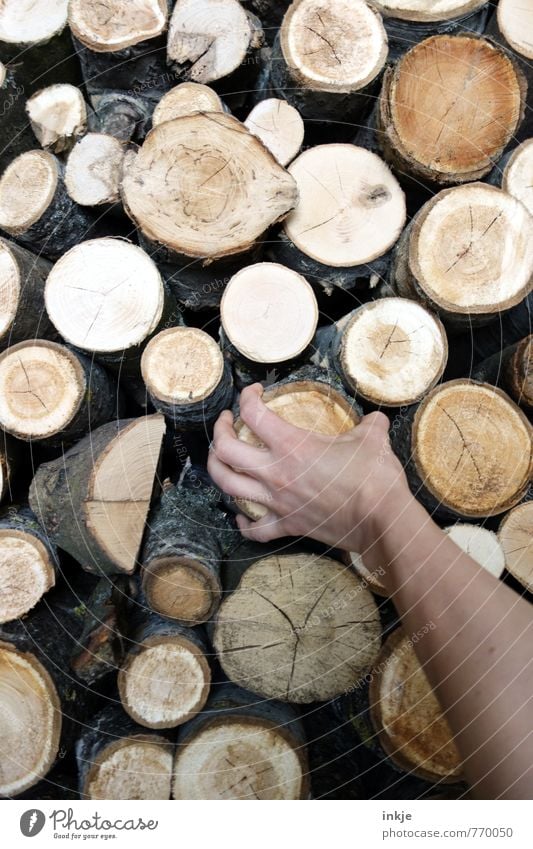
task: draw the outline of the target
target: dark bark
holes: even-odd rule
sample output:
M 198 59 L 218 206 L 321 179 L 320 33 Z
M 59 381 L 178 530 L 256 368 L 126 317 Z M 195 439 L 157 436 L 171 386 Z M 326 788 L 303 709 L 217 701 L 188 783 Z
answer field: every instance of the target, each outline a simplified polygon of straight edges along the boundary
M 283 377 L 288 375 L 296 369 L 309 361 L 314 351 L 312 343 L 296 358 L 282 362 L 270 363 L 259 363 L 248 359 L 231 343 L 221 327 L 219 333 L 221 347 L 227 360 L 233 364 L 237 387 L 240 391 L 245 387 L 257 382 L 263 382 L 267 386 L 279 381 Z
M 149 518 L 143 553 L 143 588 L 149 605 L 159 613 L 189 624 L 205 621 L 213 615 L 220 603 L 222 591 L 220 576 L 220 567 L 229 550 L 234 546 L 238 535 L 224 512 L 217 507 L 218 491 L 214 486 L 210 490 L 198 479 L 197 485 L 169 487 L 164 491 L 159 502 L 153 509 Z M 158 571 L 171 562 L 178 563 L 205 584 L 205 602 L 203 610 L 199 610 L 192 619 L 180 613 L 180 605 L 177 599 L 170 605 L 172 590 L 171 579 L 167 578 L 168 605 L 155 606 L 154 593 L 157 583 Z
M 124 655 L 124 636 L 128 627 L 127 621 L 132 593 L 134 589 L 130 580 L 120 575 L 117 579 L 101 578 L 87 601 L 83 606 L 82 623 L 82 632 L 71 654 L 70 664 L 77 677 L 91 686 L 108 681 L 118 671 Z
M 7 66 L 5 79 L 0 88 L 0 173 L 17 156 L 36 147 L 36 141 L 25 110 L 25 104 L 28 96 L 23 75 L 20 72 L 20 63 L 14 63 Z
M 266 41 L 269 44 L 273 44 L 278 30 L 285 14 L 290 5 L 290 0 L 243 0 L 243 5 L 251 10 L 261 21 Z
M 414 45 L 434 35 L 452 35 L 460 33 L 482 34 L 485 30 L 490 12 L 491 3 L 487 2 L 482 8 L 459 17 L 444 21 L 423 22 L 409 21 L 397 18 L 384 16 L 383 20 L 389 41 L 389 61 L 394 62 Z
M 487 327 L 473 333 L 473 349 L 478 360 L 485 359 L 518 342 L 526 336 L 532 333 L 533 322 L 532 318 L 533 304 L 533 293 L 529 293 L 526 299 L 506 313 L 501 314 Z
M 313 259 L 298 249 L 285 233 L 281 232 L 276 241 L 271 244 L 268 252 L 271 259 L 289 267 L 303 275 L 319 295 L 322 291 L 331 296 L 336 289 L 349 290 L 365 288 L 387 278 L 393 253 L 392 249 L 380 257 L 364 265 L 340 268 L 325 265 Z
M 31 253 L 13 242 L 6 240 L 0 240 L 0 245 L 4 246 L 10 253 L 18 269 L 20 286 L 19 300 L 15 316 L 11 324 L 0 340 L 0 349 L 16 344 L 25 340 L 40 338 L 52 340 L 58 340 L 58 335 L 47 314 L 44 302 L 44 289 L 46 280 L 52 266 L 48 261 Z
M 505 349 L 480 363 L 474 370 L 472 375 L 473 379 L 500 387 L 518 404 L 528 407 L 532 406 L 531 392 L 528 393 L 528 384 L 530 387 L 533 378 L 532 371 L 532 363 L 530 357 L 532 340 L 531 336 Z
M 154 105 L 141 95 L 134 96 L 127 92 L 116 90 L 110 90 L 102 92 L 91 97 L 91 101 L 94 111 L 94 116 L 91 127 L 91 131 L 105 133 L 125 142 L 135 142 L 142 143 L 149 129 Z
M 166 37 L 162 35 L 156 38 L 150 39 L 116 52 L 96 52 L 87 47 L 73 36 L 72 41 L 81 66 L 82 74 L 88 94 L 91 98 L 114 89 L 122 91 L 131 96 L 142 95 L 143 99 L 151 101 L 154 107 L 161 98 L 175 83 L 174 76 L 167 67 L 165 59 Z
M 78 86 L 82 81 L 79 64 L 75 55 L 72 45 L 69 29 L 67 25 L 62 32 L 54 36 L 47 42 L 29 46 L 24 44 L 20 45 L 0 42 L 0 59 L 4 64 L 12 66 L 16 70 L 20 83 L 23 87 L 25 100 L 44 87 L 58 83 L 68 83 Z

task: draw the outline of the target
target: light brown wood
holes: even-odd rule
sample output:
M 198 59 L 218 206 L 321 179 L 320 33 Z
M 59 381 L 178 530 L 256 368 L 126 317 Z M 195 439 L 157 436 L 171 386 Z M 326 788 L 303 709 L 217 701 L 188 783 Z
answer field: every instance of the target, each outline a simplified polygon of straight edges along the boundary
M 533 502 L 527 502 L 516 507 L 505 516 L 500 526 L 498 533 L 499 540 L 504 550 L 507 570 L 528 592 L 533 592 Z
M 306 381 L 299 381 L 285 384 L 264 391 L 263 400 L 267 407 L 287 422 L 302 429 L 302 438 L 305 439 L 305 431 L 331 436 L 336 436 L 348 432 L 359 423 L 359 416 L 346 400 L 332 387 L 320 382 Z M 244 514 L 255 521 L 267 514 L 267 508 L 260 504 L 238 498 L 237 503 Z M 263 447 L 262 443 L 246 424 L 238 418 L 235 424 L 235 430 L 239 439 L 251 445 Z
M 280 43 L 285 63 L 303 86 L 315 91 L 352 92 L 362 89 L 378 76 L 386 61 L 388 50 L 386 34 L 380 17 L 363 0 L 331 0 L 326 4 L 320 0 L 294 0 L 284 17 L 280 31 Z
M 497 11 L 497 21 L 499 30 L 509 45 L 519 54 L 529 60 L 533 59 L 533 0 L 499 0 Z
M 533 139 L 528 139 L 515 150 L 509 160 L 503 173 L 502 184 L 503 189 L 525 205 L 529 212 L 533 215 Z M 533 2 L 531 8 L 533 17 Z
M 445 183 L 468 182 L 482 177 L 492 168 L 515 133 L 521 118 L 525 91 L 523 79 L 509 56 L 487 40 L 469 35 L 439 35 L 425 40 L 413 47 L 386 76 L 380 101 L 379 127 L 383 131 L 382 144 L 386 157 L 400 170 L 407 170 L 420 178 Z
M 211 395 L 221 381 L 224 367 L 224 359 L 220 348 L 214 340 L 205 332 L 196 328 L 174 327 L 163 331 L 155 336 L 146 347 L 141 360 L 141 368 L 144 381 L 151 395 L 167 403 L 178 405 L 199 403 Z
M 153 113 L 152 122 L 154 127 L 167 121 L 197 112 L 225 112 L 221 99 L 213 89 L 206 85 L 190 82 L 185 82 L 174 87 L 159 101 Z
M 26 111 L 34 133 L 41 146 L 56 153 L 61 153 L 71 148 L 78 137 L 86 131 L 87 125 L 87 108 L 82 94 L 79 89 L 72 85 L 66 84 L 56 84 L 40 90 L 31 96 L 26 103 Z
M 346 552 L 343 558 L 347 565 L 352 567 L 370 591 L 376 595 L 383 597 L 387 597 L 388 593 L 382 581 L 378 570 L 371 571 L 365 565 L 362 556 L 356 552 Z
M 271 800 L 275 799 L 294 800 L 302 798 L 302 790 L 305 783 L 301 758 L 284 734 L 283 727 L 276 727 L 273 722 L 247 717 L 226 717 L 222 719 L 214 719 L 182 747 L 178 747 L 174 768 L 173 787 L 173 799 L 219 800 L 246 799 Z
M 65 183 L 68 194 L 77 203 L 83 206 L 95 206 L 117 202 L 120 197 L 120 184 L 123 162 L 126 151 L 124 143 L 113 136 L 97 133 L 88 133 L 73 148 L 68 158 L 65 173 Z
M 426 204 L 415 220 L 409 237 L 408 268 L 422 293 L 438 309 L 458 316 L 495 315 L 518 304 L 533 289 L 533 219 L 521 203 L 504 192 L 489 185 L 476 183 L 442 191 Z
M 505 554 L 496 534 L 489 530 L 480 526 L 463 523 L 458 523 L 445 529 L 445 531 L 458 546 L 481 566 L 497 578 L 501 577 L 505 569 Z
M 425 486 L 439 503 L 466 517 L 481 517 L 499 514 L 516 505 L 523 497 L 531 477 L 533 467 L 532 434 L 531 426 L 523 413 L 503 392 L 488 385 L 466 380 L 455 380 L 437 387 L 419 407 L 413 423 L 411 448 L 417 470 Z
M 441 322 L 420 305 L 402 298 L 385 298 L 364 306 L 355 313 L 342 334 L 338 358 L 343 377 L 353 392 L 362 398 L 377 405 L 396 406 L 408 405 L 419 401 L 441 378 L 447 362 L 448 348 L 447 337 Z
M 268 227 L 285 217 L 297 202 L 297 189 L 293 179 L 264 147 L 237 119 L 222 113 L 206 113 L 183 117 L 161 124 L 151 132 L 137 155 L 127 162 L 122 185 L 122 196 L 127 211 L 148 239 L 158 242 L 180 255 L 210 260 L 250 250 Z
M 371 715 L 380 743 L 385 751 L 401 768 L 429 781 L 455 781 L 460 778 L 462 769 L 460 758 L 450 729 L 436 697 L 418 660 L 410 639 L 399 630 L 386 640 L 373 672 L 370 688 Z
M 48 315 L 62 337 L 68 342 L 84 350 L 105 353 L 120 352 L 140 344 L 155 331 L 162 317 L 164 304 L 164 290 L 162 278 L 154 262 L 142 249 L 122 239 L 105 237 L 84 242 L 69 250 L 54 266 L 46 282 L 45 299 Z
M 99 752 L 87 775 L 83 792 L 87 798 L 97 800 L 140 800 L 168 800 L 170 796 L 173 760 L 173 746 L 167 741 L 154 735 L 143 735 L 139 734 L 112 742 Z
M 307 554 L 292 554 L 268 557 L 253 564 L 245 573 L 237 589 L 222 604 L 217 616 L 213 643 L 225 673 L 234 682 L 261 696 L 299 703 L 330 699 L 350 688 L 371 666 L 379 650 L 380 628 L 378 611 L 374 600 L 351 571 L 334 560 Z
M 0 641 L 0 752 L 2 760 L 2 769 L 0 777 L 0 797 L 15 796 L 37 783 L 49 771 L 57 756 L 61 731 L 62 717 L 59 699 L 54 683 L 45 669 L 32 654 L 20 652 L 11 644 Z
M 151 502 L 165 424 L 163 416 L 157 414 L 136 420 L 118 434 L 105 451 L 95 459 L 84 507 L 84 519 L 92 535 L 109 557 L 121 570 L 131 573 L 135 571 L 149 508 Z
M 475 11 L 485 5 L 486 0 L 369 0 L 370 4 L 378 9 L 384 16 L 416 22 L 439 22 L 454 19 Z
M 192 82 L 207 84 L 216 81 L 227 76 L 240 67 L 244 61 L 249 49 L 259 47 L 263 39 L 262 30 L 257 31 L 248 15 L 237 0 L 177 0 L 170 20 L 167 51 L 168 62 L 180 65 L 190 65 L 189 76 Z
M 204 654 L 191 642 L 185 638 L 173 635 L 148 637 L 139 647 L 137 652 L 128 656 L 118 674 L 118 686 L 124 708 L 135 721 L 144 726 L 156 729 L 173 728 L 186 722 L 202 709 L 207 699 L 211 680 L 211 673 Z
M 313 147 L 302 154 L 289 166 L 289 171 L 296 181 L 299 194 L 299 202 L 295 210 L 288 217 L 284 226 L 285 234 L 304 254 L 326 265 L 337 267 L 353 267 L 363 265 L 385 254 L 398 239 L 406 221 L 405 197 L 396 179 L 386 165 L 378 156 L 363 148 L 345 144 L 332 144 Z
M 220 583 L 209 569 L 199 561 L 186 557 L 172 556 L 158 558 L 150 563 L 149 569 L 143 571 L 143 589 L 150 607 L 165 617 L 178 620 L 193 625 L 205 622 L 217 607 L 221 594 Z
M 265 262 L 247 266 L 231 278 L 223 294 L 220 310 L 223 329 L 229 340 L 244 357 L 254 362 L 271 364 L 289 361 L 301 354 L 310 343 L 315 333 L 318 321 L 318 305 L 312 288 L 302 275 L 277 263 Z
M 49 206 L 54 196 L 58 183 L 59 175 L 56 161 L 52 155 L 45 151 L 35 150 L 20 155 L 6 168 L 0 179 L 0 228 L 14 236 L 22 234 L 38 221 Z
M 37 604 L 45 593 L 55 585 L 55 569 L 49 553 L 45 546 L 32 534 L 12 529 L 0 529 L 0 624 L 12 621 L 25 615 Z
M 86 389 L 86 377 L 76 356 L 63 345 L 43 340 L 30 340 L 10 347 L 0 355 L 0 427 L 20 439 L 43 439 L 62 432 L 72 421 L 80 408 Z
M 250 113 L 244 123 L 252 133 L 258 137 L 272 153 L 282 166 L 288 165 L 299 153 L 303 143 L 305 132 L 304 122 L 298 111 L 286 101 L 278 98 L 268 98 L 258 103 Z
M 119 51 L 161 34 L 166 29 L 168 14 L 167 0 L 107 0 L 103 3 L 96 3 L 92 0 L 69 0 L 69 25 L 75 37 L 91 50 L 102 53 Z
M 46 42 L 64 29 L 67 21 L 67 14 L 68 0 L 4 0 L 0 6 L 0 40 L 12 44 L 37 44 Z

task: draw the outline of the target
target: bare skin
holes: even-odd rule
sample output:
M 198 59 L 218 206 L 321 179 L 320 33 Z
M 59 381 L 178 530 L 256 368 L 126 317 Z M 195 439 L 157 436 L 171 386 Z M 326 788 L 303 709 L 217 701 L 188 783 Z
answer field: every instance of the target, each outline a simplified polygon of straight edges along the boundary
M 286 423 L 268 409 L 261 400 L 262 387 L 257 384 L 241 393 L 240 417 L 261 439 L 266 448 L 251 447 L 236 439 L 231 412 L 224 412 L 217 422 L 208 467 L 212 478 L 228 495 L 257 501 L 268 508 L 268 515 L 255 524 L 240 515 L 237 520 L 243 536 L 263 543 L 285 536 L 310 536 L 326 544 L 361 553 L 368 569 L 385 569 L 383 579 L 409 634 L 433 622 L 436 626 L 416 643 L 416 652 L 443 706 L 464 761 L 465 774 L 477 798 L 531 799 L 533 790 L 533 665 L 530 648 L 533 637 L 533 618 L 530 605 L 465 554 L 437 526 L 411 494 L 402 468 L 391 449 L 388 436 L 389 422 L 385 415 L 376 412 L 364 418 L 359 427 L 337 439 L 309 433 Z

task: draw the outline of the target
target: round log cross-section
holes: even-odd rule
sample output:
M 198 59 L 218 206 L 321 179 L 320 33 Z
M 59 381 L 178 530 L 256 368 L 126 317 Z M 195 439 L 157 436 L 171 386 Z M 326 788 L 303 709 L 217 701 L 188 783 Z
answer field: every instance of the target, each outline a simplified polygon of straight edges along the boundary
M 527 502 L 516 507 L 505 516 L 498 531 L 498 536 L 505 554 L 507 571 L 525 588 L 533 594 L 533 502 Z
M 403 769 L 430 781 L 457 781 L 461 774 L 462 764 L 449 727 L 435 695 L 419 662 L 408 637 L 401 631 L 396 631 L 389 638 L 380 653 L 370 685 L 371 716 L 381 745 L 394 762 Z
M 122 191 L 125 208 L 147 238 L 159 243 L 178 255 L 212 260 L 250 250 L 270 226 L 284 217 L 296 205 L 297 191 L 293 177 L 282 168 L 259 140 L 236 119 L 224 113 L 217 112 L 185 116 L 158 125 L 149 135 L 138 153 L 125 166 Z
M 379 651 L 380 627 L 377 607 L 370 593 L 363 588 L 351 570 L 328 558 L 304 554 L 271 556 L 258 561 L 246 571 L 237 588 L 223 603 L 217 616 L 214 634 L 214 645 L 225 673 L 233 682 L 264 697 L 299 703 L 305 703 L 333 698 L 352 686 L 367 672 Z M 345 599 L 346 603 L 335 603 L 335 599 Z
M 415 477 L 410 480 L 415 488 L 421 482 L 431 497 L 426 503 L 465 517 L 483 517 L 501 513 L 516 505 L 524 496 L 530 480 L 533 466 L 532 427 L 523 413 L 503 392 L 488 385 L 465 380 L 457 380 L 438 386 L 422 403 L 414 416 L 410 447 L 412 458 L 408 468 L 408 475 L 415 469 Z
M 509 56 L 488 40 L 468 35 L 438 35 L 423 41 L 414 47 L 386 74 L 380 101 L 378 120 L 380 141 L 387 159 L 401 172 L 408 172 L 418 179 L 445 184 L 466 182 L 478 179 L 489 172 L 515 134 L 523 113 L 525 90 L 523 76 Z

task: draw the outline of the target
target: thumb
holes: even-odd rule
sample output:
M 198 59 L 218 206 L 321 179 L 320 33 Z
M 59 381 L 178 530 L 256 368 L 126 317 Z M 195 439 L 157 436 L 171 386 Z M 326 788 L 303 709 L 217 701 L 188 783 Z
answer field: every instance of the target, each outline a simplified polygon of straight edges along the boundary
M 240 398 L 240 416 L 242 420 L 259 438 L 268 448 L 278 446 L 280 442 L 286 442 L 294 437 L 298 437 L 299 430 L 285 421 L 269 409 L 262 399 L 263 391 L 261 384 L 255 384 L 242 391 Z

